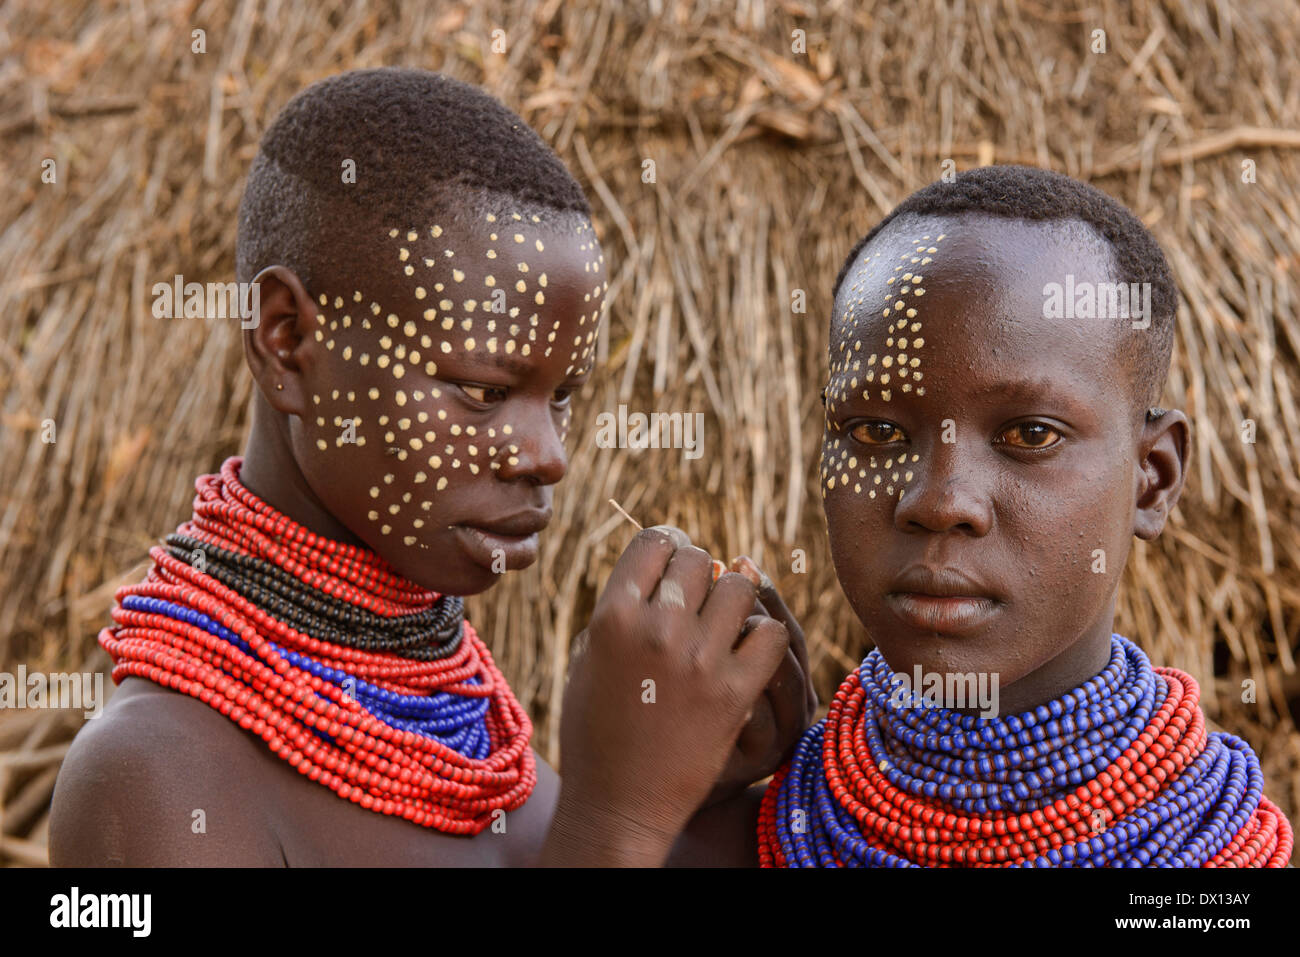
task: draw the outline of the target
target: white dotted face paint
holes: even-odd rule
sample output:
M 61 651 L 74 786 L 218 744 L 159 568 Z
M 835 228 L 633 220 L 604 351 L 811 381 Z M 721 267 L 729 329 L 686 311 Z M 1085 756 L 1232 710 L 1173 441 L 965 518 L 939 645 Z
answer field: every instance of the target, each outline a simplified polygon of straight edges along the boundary
M 440 369 L 440 364 L 471 368 L 459 360 L 474 357 L 548 358 L 562 321 L 547 314 L 547 268 L 558 268 L 541 217 L 509 214 L 510 229 L 499 235 L 492 226 L 501 216 L 486 218 L 480 235 L 460 241 L 437 224 L 417 229 L 385 229 L 400 284 L 417 308 L 404 301 L 381 305 L 382 298 L 351 289 L 349 297 L 321 295 L 315 339 L 345 362 L 366 368 L 360 390 L 313 397 L 318 412 L 313 443 L 319 452 L 332 452 L 349 446 L 379 448 L 390 469 L 368 487 L 366 516 L 380 534 L 411 548 L 423 548 L 435 504 L 432 497 L 452 483 L 522 467 L 521 447 L 508 441 L 517 429 L 507 421 L 482 427 L 464 422 L 466 404 L 481 403 L 490 410 L 496 388 L 463 385 L 471 376 Z M 602 301 L 608 285 L 601 275 L 604 261 L 588 222 L 576 226 L 578 259 L 566 270 L 571 277 L 580 262 L 579 283 L 564 308 L 580 307 L 565 375 L 585 374 L 594 358 Z M 365 332 L 384 330 L 384 334 L 336 347 L 335 336 L 355 325 Z M 567 438 L 571 409 L 558 414 L 560 440 Z M 546 267 L 534 269 L 529 256 L 549 255 Z M 542 334 L 551 319 L 550 339 Z M 501 280 L 506 271 L 518 279 Z
M 873 499 L 880 497 L 901 498 L 920 456 L 898 450 L 899 429 L 885 421 L 866 421 L 845 432 L 836 423 L 838 406 L 849 402 L 890 401 L 903 392 L 924 397 L 922 362 L 925 344 L 920 303 L 925 292 L 922 266 L 932 263 L 946 234 L 926 234 L 912 242 L 912 250 L 891 263 L 867 251 L 845 279 L 848 288 L 839 292 L 830 353 L 830 374 L 824 396 L 827 423 L 822 448 L 819 484 L 823 498 L 843 489 Z M 863 359 L 863 341 L 878 336 L 883 322 L 886 352 L 871 352 Z M 875 444 L 882 450 L 873 455 Z

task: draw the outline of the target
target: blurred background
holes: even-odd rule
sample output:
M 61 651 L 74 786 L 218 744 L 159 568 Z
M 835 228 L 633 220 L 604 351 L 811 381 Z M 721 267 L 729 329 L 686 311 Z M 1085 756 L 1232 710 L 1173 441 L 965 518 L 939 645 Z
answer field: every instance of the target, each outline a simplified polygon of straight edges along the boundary
M 1188 488 L 1158 542 L 1135 542 L 1121 591 L 1116 629 L 1136 639 L 1156 661 L 1194 674 L 1213 723 L 1243 736 L 1262 757 L 1268 792 L 1295 823 L 1300 787 L 1300 680 L 1294 662 L 1300 631 L 1300 79 L 1300 8 L 1293 1 L 1226 3 L 1197 0 L 1053 2 L 612 2 L 600 0 L 374 3 L 235 0 L 77 3 L 2 0 L 0 13 L 0 375 L 0 671 L 108 671 L 96 639 L 118 586 L 143 577 L 148 548 L 190 514 L 195 478 L 242 449 L 251 386 L 235 322 L 154 319 L 151 288 L 156 281 L 233 281 L 237 203 L 260 136 L 283 103 L 312 81 L 348 69 L 400 64 L 440 70 L 493 92 L 545 136 L 588 190 L 610 271 L 609 310 L 596 372 L 574 409 L 569 480 L 560 484 L 538 564 L 468 602 L 470 614 L 535 722 L 537 749 L 554 762 L 567 649 L 633 529 L 605 503 L 614 496 L 643 524 L 675 523 L 717 557 L 752 554 L 776 581 L 804 626 L 823 702 L 871 646 L 833 573 L 816 482 L 831 284 L 850 246 L 896 203 L 947 170 L 1005 161 L 1049 167 L 1088 181 L 1129 204 L 1161 241 L 1182 291 L 1173 366 L 1161 405 L 1186 410 L 1194 429 Z M 0 864 L 43 864 L 53 780 L 83 712 L 0 709 Z M 628 409 L 704 411 L 704 456 L 691 460 L 675 449 L 634 452 L 596 447 L 596 415 Z M 806 313 L 791 311 L 796 289 L 806 293 Z

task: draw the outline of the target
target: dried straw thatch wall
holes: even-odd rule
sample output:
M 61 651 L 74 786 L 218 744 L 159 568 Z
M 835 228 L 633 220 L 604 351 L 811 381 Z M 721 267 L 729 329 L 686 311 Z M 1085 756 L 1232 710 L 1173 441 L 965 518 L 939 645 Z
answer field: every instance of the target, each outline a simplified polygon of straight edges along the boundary
M 1300 17 L 1293 2 L 862 3 L 562 0 L 370 4 L 343 2 L 40 3 L 0 2 L 5 193 L 0 241 L 0 668 L 80 669 L 104 664 L 93 642 L 117 584 L 138 574 L 147 547 L 189 513 L 193 477 L 240 449 L 250 387 L 233 324 L 151 318 L 149 287 L 161 279 L 232 279 L 236 204 L 261 131 L 289 95 L 317 78 L 349 68 L 407 64 L 439 69 L 492 90 L 547 137 L 588 187 L 611 268 L 611 308 L 602 361 L 575 423 L 570 471 L 540 563 L 470 605 L 538 728 L 538 746 L 552 757 L 566 647 L 629 532 L 604 501 L 614 495 L 643 522 L 675 522 L 717 554 L 754 553 L 776 574 L 807 628 L 823 695 L 863 653 L 866 639 L 841 597 L 828 554 L 815 479 L 829 286 L 850 244 L 898 200 L 955 164 L 1025 161 L 1083 177 L 1127 201 L 1163 242 L 1186 299 L 1165 404 L 1186 409 L 1195 427 L 1191 482 L 1166 534 L 1152 546 L 1137 543 L 1122 593 L 1118 625 L 1161 660 L 1201 677 L 1211 717 L 1246 736 L 1263 756 L 1272 792 L 1294 819 L 1300 787 L 1295 650 L 1300 632 L 1300 283 L 1300 73 Z M 17 711 L 0 718 L 0 860 L 40 862 L 49 789 L 75 717 Z M 624 402 L 634 409 L 705 410 L 708 454 L 693 462 L 672 451 L 634 455 L 594 447 L 595 414 Z M 807 550 L 807 574 L 790 573 L 791 549 Z M 792 289 L 808 291 L 808 313 L 791 313 Z M 57 184 L 41 183 L 42 159 L 57 160 Z M 1242 419 L 1259 424 L 1256 444 L 1240 441 Z M 1257 703 L 1240 702 L 1245 678 L 1259 685 Z M 40 441 L 42 420 L 55 420 L 57 442 Z M 207 52 L 192 52 L 192 30 L 202 28 Z M 806 31 L 806 52 L 793 51 L 793 30 Z M 645 159 L 655 160 L 656 182 L 642 181 Z M 1106 53 L 1090 49 L 1104 29 Z

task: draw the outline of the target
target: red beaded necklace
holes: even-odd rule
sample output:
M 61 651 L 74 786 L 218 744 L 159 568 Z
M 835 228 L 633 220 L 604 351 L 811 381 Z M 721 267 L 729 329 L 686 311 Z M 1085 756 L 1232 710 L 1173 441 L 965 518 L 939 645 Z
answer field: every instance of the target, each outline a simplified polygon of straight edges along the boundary
M 118 589 L 112 616 L 117 625 L 103 629 L 98 641 L 114 657 L 113 681 L 136 675 L 197 698 L 263 739 L 272 751 L 302 774 L 367 809 L 453 834 L 474 835 L 527 800 L 536 782 L 535 758 L 529 744 L 533 726 L 468 620 L 454 654 L 428 662 L 319 641 L 274 618 L 209 575 L 156 546 L 149 551 L 154 562 L 144 582 Z M 242 458 L 231 457 L 218 474 L 198 477 L 193 517 L 177 531 L 220 548 L 250 554 L 280 567 L 313 589 L 378 615 L 398 617 L 428 610 L 441 597 L 400 577 L 375 553 L 318 537 L 256 497 L 237 480 Z M 448 694 L 489 700 L 485 719 L 491 746 L 486 759 L 469 758 L 433 738 L 395 727 L 366 710 L 355 697 L 314 673 L 323 665 L 396 695 Z M 141 609 L 179 606 L 237 636 L 247 649 L 182 616 Z M 270 643 L 312 660 L 313 670 L 296 667 Z

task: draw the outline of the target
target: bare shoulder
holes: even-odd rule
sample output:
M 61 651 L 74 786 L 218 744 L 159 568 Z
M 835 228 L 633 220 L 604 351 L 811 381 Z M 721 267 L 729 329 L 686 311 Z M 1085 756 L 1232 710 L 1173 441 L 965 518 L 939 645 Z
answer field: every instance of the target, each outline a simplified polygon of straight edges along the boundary
M 261 766 L 258 741 L 202 702 L 134 677 L 125 680 L 99 718 L 87 722 L 74 741 L 60 771 L 52 804 L 50 842 L 51 863 L 56 866 L 107 866 L 281 865 L 284 857 L 256 793 Z
M 504 825 L 511 833 L 508 852 L 500 863 L 514 867 L 531 867 L 537 865 L 554 815 L 559 793 L 559 776 L 540 754 L 534 751 L 536 764 L 537 780 L 531 795 L 525 803 L 506 817 Z M 489 835 L 490 830 L 475 840 L 480 841 Z
M 559 778 L 536 752 L 537 780 L 529 801 L 473 840 L 430 832 L 400 820 L 362 809 L 303 777 L 270 753 L 264 742 L 201 701 L 133 677 L 124 681 L 100 717 L 86 723 L 72 745 L 56 784 L 51 821 L 51 863 L 57 866 L 533 866 L 539 858 L 558 799 Z

